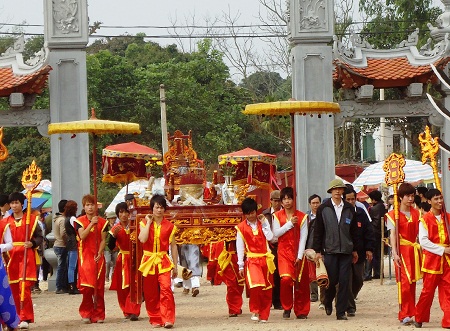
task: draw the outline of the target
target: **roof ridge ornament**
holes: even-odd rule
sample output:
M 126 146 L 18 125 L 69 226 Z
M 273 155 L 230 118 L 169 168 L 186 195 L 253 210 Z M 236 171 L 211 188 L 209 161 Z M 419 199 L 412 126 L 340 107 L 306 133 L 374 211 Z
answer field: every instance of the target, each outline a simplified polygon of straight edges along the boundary
M 431 37 L 437 42 L 441 42 L 445 37 L 445 34 L 450 32 L 450 0 L 441 0 L 441 1 L 444 5 L 445 9 L 443 13 L 439 15 L 435 22 L 436 26 L 434 26 L 430 23 L 427 24 L 428 28 L 429 28 Z
M 408 37 L 408 39 L 402 41 L 395 47 L 400 48 L 413 46 L 417 46 L 417 44 L 419 40 L 419 28 L 416 28 Z
M 0 54 L 1 57 L 16 54 L 21 53 L 24 51 L 25 45 L 25 39 L 23 34 L 22 34 L 14 41 L 13 46 L 7 48 L 5 52 Z

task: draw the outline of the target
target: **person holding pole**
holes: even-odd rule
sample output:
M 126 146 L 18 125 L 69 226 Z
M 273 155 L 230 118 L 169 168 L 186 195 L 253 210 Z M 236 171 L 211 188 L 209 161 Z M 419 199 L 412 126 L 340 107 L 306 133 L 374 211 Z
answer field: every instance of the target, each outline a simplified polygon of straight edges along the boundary
M 284 187 L 280 193 L 283 209 L 274 213 L 274 218 L 272 224 L 272 229 L 274 234 L 278 239 L 278 267 L 281 280 L 280 285 L 280 297 L 283 310 L 283 319 L 289 319 L 293 307 L 295 315 L 298 319 L 306 319 L 310 311 L 309 282 L 309 268 L 305 258 L 303 259 L 308 232 L 308 228 L 307 215 L 300 211 L 295 209 L 294 198 L 294 191 L 292 187 Z
M 105 265 L 104 250 L 106 242 L 107 230 L 107 220 L 96 215 L 97 210 L 95 202 L 95 197 L 92 195 L 85 195 L 82 199 L 82 204 L 86 214 L 78 218 L 75 222 L 75 229 L 79 239 L 78 243 L 79 259 L 79 271 L 78 286 L 83 297 L 79 308 L 79 312 L 84 323 L 103 323 L 105 318 L 104 286 L 105 272 Z
M 131 266 L 130 247 L 130 239 L 129 218 L 130 214 L 126 202 L 121 202 L 116 205 L 115 214 L 118 218 L 120 222 L 114 225 L 109 232 L 111 236 L 108 245 L 111 252 L 117 247 L 119 252 L 112 278 L 110 289 L 117 291 L 117 296 L 120 308 L 122 311 L 126 319 L 133 321 L 138 321 L 141 305 L 131 301 L 130 292 L 130 270 Z
M 410 183 L 403 183 L 399 188 L 397 194 L 399 202 L 398 219 L 397 218 L 395 209 L 386 214 L 387 220 L 387 228 L 390 232 L 390 241 L 394 263 L 396 267 L 396 277 L 399 288 L 398 293 L 399 309 L 398 318 L 402 324 L 409 325 L 413 323 L 413 318 L 415 314 L 415 302 L 416 282 L 422 277 L 420 269 L 421 261 L 420 245 L 416 241 L 419 230 L 419 221 L 420 215 L 419 211 L 413 208 L 415 189 Z
M 34 323 L 34 316 L 33 305 L 31 295 L 31 288 L 37 280 L 36 253 L 37 248 L 42 244 L 43 240 L 42 230 L 38 224 L 37 219 L 34 215 L 30 215 L 29 221 L 27 223 L 27 213 L 23 211 L 25 196 L 19 192 L 14 192 L 9 195 L 9 202 L 12 212 L 5 220 L 9 225 L 13 242 L 13 249 L 8 252 L 9 258 L 7 269 L 11 289 L 18 314 L 21 321 L 19 325 L 19 329 L 28 329 L 30 323 Z
M 416 306 L 415 321 L 415 327 L 421 328 L 423 322 L 429 322 L 430 318 L 430 311 L 436 288 L 439 287 L 438 295 L 441 309 L 445 312 L 441 322 L 443 328 L 450 328 L 450 305 L 447 303 L 450 298 L 450 240 L 447 225 L 445 220 L 450 218 L 450 214 L 444 212 L 444 201 L 441 192 L 437 189 L 431 189 L 424 194 L 432 209 L 424 215 L 419 224 L 419 241 L 422 248 L 423 256 L 422 270 L 423 272 L 423 287 L 418 301 Z

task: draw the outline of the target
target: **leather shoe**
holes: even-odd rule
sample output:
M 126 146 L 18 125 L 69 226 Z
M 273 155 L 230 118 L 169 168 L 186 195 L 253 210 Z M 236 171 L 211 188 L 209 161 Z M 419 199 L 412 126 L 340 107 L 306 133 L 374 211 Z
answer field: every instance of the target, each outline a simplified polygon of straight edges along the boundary
M 274 305 L 274 310 L 283 310 L 283 307 L 280 305 Z
M 291 310 L 284 310 L 283 315 L 283 319 L 288 319 L 290 318 Z
M 307 319 L 307 315 L 297 315 L 296 318 L 299 319 Z
M 414 324 L 415 328 L 422 328 L 422 322 L 418 322 L 414 321 Z
M 344 315 L 339 315 L 338 317 L 337 315 L 337 320 L 348 320 L 348 318 Z
M 347 314 L 348 317 L 354 317 L 355 315 L 355 311 L 348 311 Z
M 332 308 L 330 307 L 325 307 L 325 311 L 328 316 L 332 314 Z

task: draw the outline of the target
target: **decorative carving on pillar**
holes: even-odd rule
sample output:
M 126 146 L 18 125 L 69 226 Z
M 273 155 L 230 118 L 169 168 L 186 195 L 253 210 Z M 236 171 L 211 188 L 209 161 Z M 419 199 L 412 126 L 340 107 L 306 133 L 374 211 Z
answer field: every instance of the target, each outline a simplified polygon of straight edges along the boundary
M 289 40 L 293 43 L 298 43 L 302 41 L 306 41 L 317 44 L 318 43 L 329 43 L 333 37 L 334 31 L 334 15 L 333 0 L 289 0 L 287 6 L 288 10 L 287 19 Z
M 44 20 L 45 32 L 44 37 L 46 43 L 50 49 L 58 48 L 73 49 L 79 48 L 84 49 L 88 42 L 89 32 L 87 10 L 87 0 L 46 0 L 44 3 L 44 12 L 45 16 Z
M 56 28 L 62 32 L 60 33 L 67 34 L 79 31 L 79 20 L 77 16 L 78 10 L 78 4 L 76 0 L 53 0 L 53 17 Z
M 303 30 L 303 29 L 310 30 L 312 29 L 317 30 L 326 30 L 328 24 L 327 17 L 326 8 L 323 0 L 302 0 L 300 3 L 300 29 Z

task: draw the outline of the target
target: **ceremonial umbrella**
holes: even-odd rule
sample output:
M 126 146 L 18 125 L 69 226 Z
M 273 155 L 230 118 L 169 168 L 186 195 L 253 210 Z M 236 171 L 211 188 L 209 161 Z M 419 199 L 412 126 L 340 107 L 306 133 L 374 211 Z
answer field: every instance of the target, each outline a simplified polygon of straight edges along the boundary
M 112 182 L 117 183 L 122 182 L 129 183 L 141 179 L 147 179 L 146 162 L 156 162 L 161 160 L 162 156 L 161 154 L 152 148 L 133 142 L 129 142 L 105 147 L 102 152 L 102 156 L 103 182 Z
M 276 170 L 276 156 L 271 154 L 261 152 L 247 147 L 241 150 L 225 154 L 219 155 L 217 160 L 220 162 L 229 162 L 236 161 L 236 171 L 233 177 L 233 184 L 253 184 L 261 187 L 266 186 L 270 186 Z
M 378 162 L 367 167 L 352 184 L 355 189 L 364 187 L 362 186 L 368 187 L 372 186 L 377 187 L 384 183 L 385 179 L 385 172 L 383 169 L 384 160 L 383 162 Z M 431 166 L 427 164 L 423 164 L 419 161 L 411 160 L 407 159 L 406 164 L 403 169 L 405 176 L 405 182 L 414 183 L 422 181 L 433 181 L 434 179 L 433 170 Z
M 295 169 L 295 148 L 294 123 L 294 116 L 295 114 L 304 116 L 316 114 L 320 117 L 324 114 L 332 114 L 340 112 L 340 107 L 338 103 L 319 101 L 299 101 L 292 99 L 291 100 L 264 103 L 248 104 L 242 114 L 255 115 L 284 116 L 289 115 L 291 119 L 291 133 L 292 155 L 292 169 Z
M 135 123 L 124 122 L 104 120 L 100 120 L 95 117 L 95 110 L 92 108 L 91 118 L 87 120 L 73 121 L 69 122 L 53 123 L 49 124 L 48 129 L 48 134 L 75 133 L 93 133 L 93 149 L 92 153 L 93 161 L 93 174 L 94 194 L 95 200 L 97 203 L 97 188 L 96 171 L 97 173 L 96 164 L 96 136 L 104 134 L 141 134 L 139 124 Z

